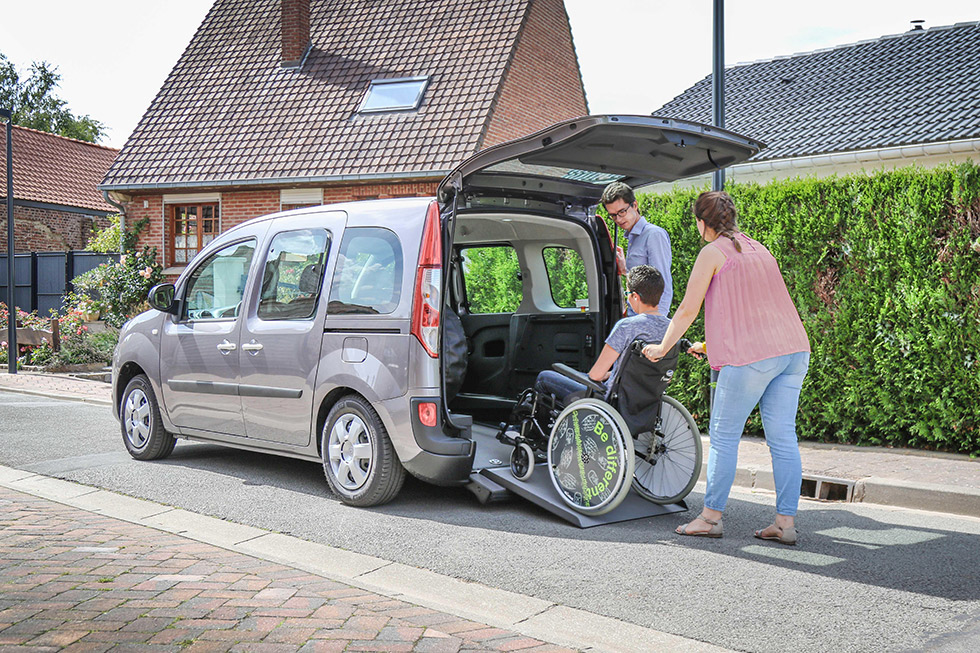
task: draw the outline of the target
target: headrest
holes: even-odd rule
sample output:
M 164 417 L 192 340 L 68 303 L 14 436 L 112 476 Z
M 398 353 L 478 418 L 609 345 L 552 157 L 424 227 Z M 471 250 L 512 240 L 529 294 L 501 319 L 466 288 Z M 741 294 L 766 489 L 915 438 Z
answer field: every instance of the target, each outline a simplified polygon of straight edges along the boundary
M 319 288 L 320 281 L 322 274 L 322 265 L 318 264 L 314 264 L 304 268 L 299 279 L 298 284 L 299 290 L 304 293 L 311 295 L 316 294 Z

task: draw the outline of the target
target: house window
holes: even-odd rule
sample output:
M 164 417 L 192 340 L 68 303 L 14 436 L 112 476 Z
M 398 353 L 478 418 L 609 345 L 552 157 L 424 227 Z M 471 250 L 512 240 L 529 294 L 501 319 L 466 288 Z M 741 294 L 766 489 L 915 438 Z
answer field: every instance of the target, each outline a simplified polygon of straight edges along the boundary
M 170 205 L 169 209 L 171 213 L 172 255 L 172 262 L 176 265 L 183 265 L 189 262 L 194 256 L 199 251 L 214 239 L 219 234 L 219 211 L 217 202 L 206 204 L 190 204 Z
M 420 103 L 428 82 L 428 77 L 417 77 L 413 78 L 387 79 L 371 80 L 368 90 L 359 110 L 360 113 L 386 112 L 417 109 Z

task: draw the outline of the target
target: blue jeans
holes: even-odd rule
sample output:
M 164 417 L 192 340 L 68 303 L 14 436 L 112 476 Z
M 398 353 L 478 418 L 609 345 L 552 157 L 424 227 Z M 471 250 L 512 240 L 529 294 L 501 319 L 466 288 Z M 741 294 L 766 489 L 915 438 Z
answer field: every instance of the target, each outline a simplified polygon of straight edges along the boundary
M 570 403 L 567 396 L 573 393 L 582 393 L 583 397 L 587 387 L 553 370 L 543 370 L 538 374 L 533 388 L 540 393 L 547 395 L 553 395 L 561 402 L 566 405 Z
M 710 445 L 704 506 L 712 510 L 723 511 L 736 473 L 738 446 L 747 418 L 755 406 L 759 405 L 767 444 L 770 449 L 776 493 L 776 508 L 779 515 L 795 516 L 798 507 L 802 477 L 801 461 L 796 434 L 796 416 L 802 384 L 807 372 L 810 355 L 807 351 L 769 358 L 743 366 L 723 366 L 719 373 L 709 425 Z

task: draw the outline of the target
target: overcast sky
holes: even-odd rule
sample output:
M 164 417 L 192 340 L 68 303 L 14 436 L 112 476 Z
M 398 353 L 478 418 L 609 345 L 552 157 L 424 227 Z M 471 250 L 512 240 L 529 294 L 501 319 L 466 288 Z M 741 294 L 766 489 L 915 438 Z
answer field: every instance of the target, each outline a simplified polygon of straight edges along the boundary
M 76 114 L 88 114 L 110 128 L 103 144 L 121 148 L 211 6 L 211 0 L 46 0 L 38 3 L 5 1 L 0 17 L 0 50 L 26 75 L 32 61 L 44 60 L 58 67 L 63 78 L 59 94 Z M 712 0 L 566 0 L 591 113 L 650 113 L 711 72 Z M 812 3 L 786 0 L 726 0 L 725 5 L 726 33 L 726 65 L 809 51 L 907 31 L 913 19 L 923 19 L 928 27 L 980 20 L 980 4 L 975 0 L 820 0 Z

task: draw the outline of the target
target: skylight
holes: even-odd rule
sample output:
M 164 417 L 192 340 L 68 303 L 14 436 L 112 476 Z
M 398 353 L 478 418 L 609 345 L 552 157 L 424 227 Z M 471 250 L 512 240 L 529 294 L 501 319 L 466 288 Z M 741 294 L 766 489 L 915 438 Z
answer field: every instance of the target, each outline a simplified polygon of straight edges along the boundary
M 372 80 L 359 111 L 361 113 L 384 112 L 410 110 L 418 108 L 428 82 L 428 77 L 417 77 L 413 78 L 385 79 Z

